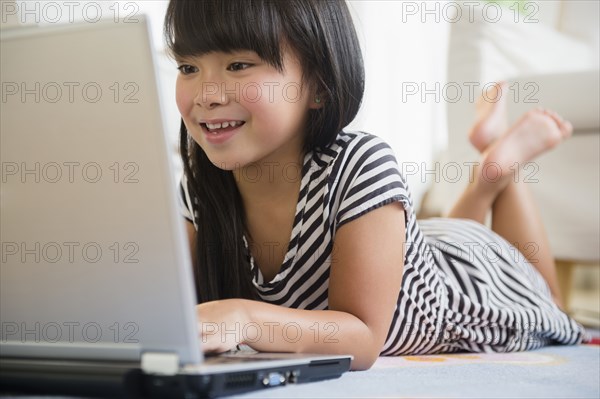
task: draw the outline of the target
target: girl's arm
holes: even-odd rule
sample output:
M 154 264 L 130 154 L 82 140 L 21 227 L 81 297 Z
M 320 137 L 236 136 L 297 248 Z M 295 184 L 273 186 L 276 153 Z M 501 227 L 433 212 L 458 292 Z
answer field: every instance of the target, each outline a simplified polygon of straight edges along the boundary
M 320 311 L 292 309 L 255 301 L 236 299 L 211 302 L 198 305 L 204 351 L 225 351 L 242 342 L 259 351 L 349 354 L 354 356 L 352 369 L 368 369 L 378 357 L 387 336 L 400 290 L 404 263 L 405 221 L 404 209 L 400 203 L 393 203 L 372 211 L 344 225 L 337 231 L 333 251 L 329 285 L 329 310 Z

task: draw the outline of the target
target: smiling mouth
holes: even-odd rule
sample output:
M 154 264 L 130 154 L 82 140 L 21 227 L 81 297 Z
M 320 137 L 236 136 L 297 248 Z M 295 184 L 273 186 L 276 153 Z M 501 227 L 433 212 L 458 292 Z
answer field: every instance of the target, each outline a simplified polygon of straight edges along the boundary
M 208 132 L 216 135 L 220 133 L 227 132 L 237 128 L 245 124 L 245 121 L 224 121 L 226 122 L 214 123 L 206 123 L 204 122 L 200 124 L 204 130 Z

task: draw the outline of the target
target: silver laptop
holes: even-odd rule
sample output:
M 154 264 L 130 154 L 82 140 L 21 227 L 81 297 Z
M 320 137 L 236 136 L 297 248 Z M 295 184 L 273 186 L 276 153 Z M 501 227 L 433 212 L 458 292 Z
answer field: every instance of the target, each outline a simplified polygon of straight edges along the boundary
M 338 377 L 350 367 L 351 357 L 255 353 L 238 353 L 204 359 L 197 329 L 194 288 L 184 221 L 177 211 L 176 180 L 170 160 L 171 145 L 164 131 L 149 31 L 145 18 L 139 17 L 137 23 L 106 21 L 43 27 L 18 27 L 2 31 L 0 60 L 2 89 L 0 147 L 1 154 L 0 385 L 3 390 L 132 396 L 218 396 L 291 383 Z

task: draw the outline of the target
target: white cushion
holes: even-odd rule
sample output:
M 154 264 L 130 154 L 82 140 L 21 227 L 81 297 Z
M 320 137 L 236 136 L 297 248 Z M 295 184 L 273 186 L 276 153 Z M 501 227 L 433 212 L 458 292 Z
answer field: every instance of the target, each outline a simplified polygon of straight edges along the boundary
M 528 109 L 539 105 L 554 109 L 572 120 L 577 129 L 585 130 L 586 134 L 576 133 L 574 137 L 537 160 L 539 182 L 530 185 L 540 207 L 540 212 L 546 225 L 550 242 L 557 257 L 579 260 L 599 260 L 600 225 L 598 212 L 599 194 L 600 127 L 598 121 L 598 52 L 591 47 L 590 41 L 562 33 L 548 24 L 515 22 L 513 12 L 503 12 L 498 22 L 491 22 L 476 12 L 472 21 L 464 17 L 451 25 L 448 78 L 449 83 L 465 88 L 458 101 L 448 103 L 448 123 L 449 139 L 447 151 L 438 160 L 442 168 L 452 162 L 462 165 L 479 157 L 468 141 L 467 134 L 475 119 L 475 100 L 486 84 L 508 79 L 512 100 L 518 87 L 518 101 L 509 105 L 509 113 L 512 120 Z M 463 168 L 462 178 L 458 180 L 434 182 L 428 178 L 431 188 L 422 206 L 425 214 L 447 213 L 468 183 L 468 170 Z M 531 103 L 523 100 L 537 89 L 532 98 L 539 101 Z M 469 95 L 468 85 L 475 85 L 474 97 Z M 594 12 L 598 5 L 591 5 L 590 12 Z M 526 82 L 534 85 L 525 88 Z
M 521 181 L 529 177 L 529 186 L 537 202 L 539 211 L 545 226 L 555 258 L 585 261 L 598 261 L 600 257 L 600 165 L 600 130 L 587 133 L 578 134 L 536 160 L 534 167 L 526 168 L 521 171 Z

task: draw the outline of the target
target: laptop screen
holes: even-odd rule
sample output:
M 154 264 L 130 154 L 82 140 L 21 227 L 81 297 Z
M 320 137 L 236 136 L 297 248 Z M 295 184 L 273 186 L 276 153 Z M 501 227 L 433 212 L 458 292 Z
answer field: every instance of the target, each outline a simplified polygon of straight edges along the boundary
M 163 125 L 147 24 L 141 16 L 133 23 L 112 20 L 43 27 L 19 27 L 2 31 L 1 62 L 2 108 L 0 143 L 1 159 L 1 255 L 0 276 L 1 352 L 4 356 L 138 360 L 143 351 L 175 351 L 183 364 L 201 361 L 194 308 L 195 296 L 183 221 L 176 209 L 176 194 Z

